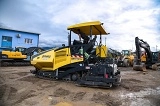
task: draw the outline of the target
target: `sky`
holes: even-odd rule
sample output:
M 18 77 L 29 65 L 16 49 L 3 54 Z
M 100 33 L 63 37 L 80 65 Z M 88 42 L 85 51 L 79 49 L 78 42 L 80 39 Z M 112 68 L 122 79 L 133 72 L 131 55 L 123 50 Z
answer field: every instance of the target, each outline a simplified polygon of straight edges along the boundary
M 160 0 L 0 0 L 0 26 L 3 27 L 20 30 L 40 33 L 40 42 L 39 46 L 49 46 L 60 45 L 64 43 L 68 45 L 67 41 L 68 32 L 67 27 L 74 24 L 83 22 L 92 21 L 99 21 L 104 23 L 104 27 L 106 31 L 110 33 L 110 34 L 101 38 L 103 39 L 102 43 L 105 44 L 105 37 L 106 39 L 106 45 L 110 48 L 118 50 L 128 49 L 135 50 L 135 37 L 137 36 L 141 39 L 148 42 L 150 46 L 152 51 L 158 50 L 160 49 L 160 42 L 159 44 L 160 38 Z

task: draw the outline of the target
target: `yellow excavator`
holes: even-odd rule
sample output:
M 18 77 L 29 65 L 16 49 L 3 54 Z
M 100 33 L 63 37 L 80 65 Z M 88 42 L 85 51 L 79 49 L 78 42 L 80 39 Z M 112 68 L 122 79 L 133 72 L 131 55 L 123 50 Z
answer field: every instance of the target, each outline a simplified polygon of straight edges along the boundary
M 15 47 L 15 50 L 8 49 L 8 50 L 6 49 L 5 51 L 5 49 L 0 52 L 0 66 L 19 66 L 30 65 L 30 59 L 31 55 L 34 55 L 32 54 L 36 52 L 38 53 L 42 51 L 43 51 L 43 49 L 39 47 L 31 47 L 27 48 L 21 47 Z
M 137 37 L 135 37 L 136 54 L 136 56 L 134 60 L 133 69 L 137 71 L 144 71 L 147 69 L 145 68 L 150 68 L 154 70 L 159 70 L 160 68 L 160 52 L 153 52 L 150 50 L 150 46 L 147 42 L 142 39 L 140 39 Z M 142 47 L 145 51 L 146 52 L 142 52 L 141 49 Z
M 112 58 L 107 58 L 107 48 L 106 46 L 102 44 L 102 35 L 107 35 L 110 33 L 107 33 L 103 27 L 103 23 L 99 21 L 94 21 L 90 22 L 86 22 L 72 25 L 67 28 L 70 32 L 68 38 L 68 46 L 63 45 L 63 47 L 55 48 L 44 51 L 38 54 L 32 56 L 31 60 L 31 64 L 35 67 L 35 70 L 30 70 L 31 72 L 32 73 L 39 77 L 44 77 L 56 79 L 62 79 L 67 80 L 74 81 L 79 85 L 99 86 L 108 87 L 112 87 L 112 85 L 116 85 L 120 83 L 121 79 L 120 75 L 120 71 L 117 68 L 117 66 Z M 72 35 L 79 34 L 79 32 L 83 33 L 83 38 L 89 37 L 88 42 L 88 43 L 75 40 L 74 40 L 72 44 Z M 96 40 L 98 35 L 99 37 L 99 42 L 97 46 L 96 44 Z

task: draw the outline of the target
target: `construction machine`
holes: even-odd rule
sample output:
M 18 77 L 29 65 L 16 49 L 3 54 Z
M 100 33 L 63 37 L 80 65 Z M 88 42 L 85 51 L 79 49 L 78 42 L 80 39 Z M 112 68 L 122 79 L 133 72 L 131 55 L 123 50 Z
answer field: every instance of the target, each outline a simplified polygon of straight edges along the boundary
M 144 39 L 140 39 L 137 37 L 135 37 L 136 54 L 135 61 L 134 59 L 133 69 L 139 71 L 143 71 L 147 69 L 145 68 L 150 68 L 155 70 L 159 70 L 160 66 L 160 52 L 152 52 L 150 49 L 150 45 L 145 41 L 142 40 Z M 146 52 L 141 52 L 143 51 L 140 49 L 144 49 L 145 51 Z M 143 53 L 143 55 L 141 54 Z
M 121 53 L 121 55 L 119 55 L 118 60 L 118 66 L 121 67 L 126 67 L 133 66 L 134 55 L 133 54 L 131 51 L 132 50 L 122 50 Z
M 118 59 L 121 54 L 120 52 L 111 48 L 109 48 L 108 51 L 108 57 L 109 57 L 113 58 Z
M 76 84 L 81 85 L 95 86 L 108 87 L 112 87 L 112 85 L 116 85 L 120 83 L 121 79 L 120 75 L 120 71 L 117 68 L 117 66 L 112 58 L 107 58 L 107 48 L 106 46 L 102 44 L 102 35 L 107 35 L 110 33 L 107 33 L 103 27 L 103 23 L 99 21 L 94 21 L 92 22 L 88 22 L 76 24 L 72 25 L 67 28 L 69 30 L 68 41 L 68 46 L 63 45 L 62 47 L 55 48 L 44 51 L 38 54 L 32 56 L 31 60 L 31 64 L 35 67 L 35 70 L 30 70 L 31 72 L 32 73 L 39 77 L 56 79 L 60 79 L 72 81 L 76 82 Z M 82 41 L 74 40 L 72 44 L 72 35 L 79 34 L 78 30 L 79 31 L 83 32 L 83 37 L 84 35 L 89 37 L 89 39 L 88 43 L 84 43 L 80 42 Z M 95 45 L 96 40 L 98 35 L 99 36 L 99 40 L 98 45 Z
M 43 51 L 43 49 L 39 47 L 31 47 L 27 48 L 21 47 L 15 47 L 15 50 L 11 49 L 13 50 L 9 49 L 3 49 L 0 53 L 0 66 L 19 66 L 30 65 L 30 58 L 33 54 L 33 53 L 37 52 L 38 53 L 42 51 Z

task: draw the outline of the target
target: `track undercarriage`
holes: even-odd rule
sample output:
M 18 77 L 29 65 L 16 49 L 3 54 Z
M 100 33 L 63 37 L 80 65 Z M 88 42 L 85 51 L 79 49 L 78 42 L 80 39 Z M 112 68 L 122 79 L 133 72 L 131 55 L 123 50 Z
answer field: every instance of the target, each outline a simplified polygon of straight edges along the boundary
M 119 85 L 121 81 L 120 71 L 118 69 L 114 70 L 113 66 L 108 65 L 104 64 L 100 64 L 102 65 L 96 65 L 80 66 L 76 67 L 68 68 L 61 70 L 60 69 L 55 71 L 51 71 L 35 70 L 31 70 L 31 73 L 34 74 L 38 77 L 42 78 L 57 79 L 69 81 L 73 81 L 78 85 L 84 86 L 103 87 L 112 87 L 114 85 Z
M 0 60 L 0 67 L 4 67 L 13 66 L 30 66 L 31 64 L 30 65 L 30 60 L 17 60 L 8 59 L 4 60 Z

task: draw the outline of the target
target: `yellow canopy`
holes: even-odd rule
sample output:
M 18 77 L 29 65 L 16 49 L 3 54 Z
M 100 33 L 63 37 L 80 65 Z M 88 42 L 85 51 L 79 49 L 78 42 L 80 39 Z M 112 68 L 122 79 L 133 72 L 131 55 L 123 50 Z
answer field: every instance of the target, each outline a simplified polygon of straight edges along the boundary
M 105 30 L 102 25 L 104 24 L 99 21 L 92 21 L 94 22 L 89 22 L 81 23 L 69 26 L 67 29 L 72 31 L 77 34 L 78 31 L 76 30 L 81 29 L 79 30 L 83 32 L 87 35 L 90 35 L 90 29 L 92 25 L 92 35 L 101 35 L 99 34 L 103 35 L 101 34 L 107 35 L 108 34 Z

